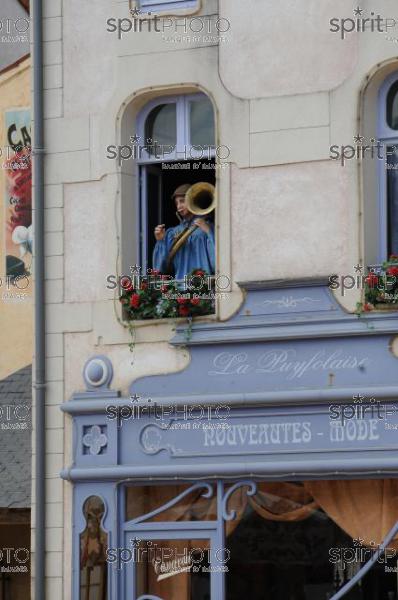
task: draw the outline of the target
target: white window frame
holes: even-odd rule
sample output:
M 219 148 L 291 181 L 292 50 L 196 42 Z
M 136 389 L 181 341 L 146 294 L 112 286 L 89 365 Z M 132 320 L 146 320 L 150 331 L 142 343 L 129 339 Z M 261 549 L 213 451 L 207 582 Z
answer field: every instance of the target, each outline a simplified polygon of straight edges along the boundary
M 148 103 L 140 112 L 137 119 L 137 134 L 140 140 L 141 151 L 138 160 L 138 164 L 150 164 L 166 162 L 192 160 L 209 159 L 215 158 L 216 154 L 215 139 L 214 146 L 200 149 L 191 148 L 190 139 L 189 106 L 190 102 L 201 100 L 209 97 L 202 93 L 184 95 L 159 97 Z M 146 145 L 145 131 L 146 120 L 153 109 L 162 104 L 176 104 L 176 147 L 174 152 L 163 156 L 161 152 L 159 157 L 151 156 L 142 146 Z
M 198 0 L 138 0 L 139 7 L 142 11 L 146 13 L 153 12 L 175 11 L 176 10 L 196 8 L 198 5 Z
M 137 197 L 139 201 L 137 207 L 137 221 L 139 225 L 137 254 L 142 268 L 144 272 L 148 265 L 147 244 L 148 224 L 147 207 L 147 177 L 150 166 L 164 162 L 183 162 L 188 160 L 215 159 L 216 155 L 215 139 L 213 140 L 214 146 L 209 148 L 204 155 L 203 150 L 193 151 L 190 145 L 189 103 L 207 98 L 211 102 L 207 95 L 201 92 L 200 93 L 163 96 L 155 98 L 144 106 L 137 116 L 136 129 L 139 140 L 140 150 L 137 162 L 139 173 L 137 180 Z M 145 134 L 146 121 L 152 110 L 158 106 L 166 103 L 176 105 L 176 147 L 174 152 L 161 157 L 161 150 L 158 157 L 150 155 L 144 148 L 146 143 Z M 214 122 L 216 117 L 214 109 Z

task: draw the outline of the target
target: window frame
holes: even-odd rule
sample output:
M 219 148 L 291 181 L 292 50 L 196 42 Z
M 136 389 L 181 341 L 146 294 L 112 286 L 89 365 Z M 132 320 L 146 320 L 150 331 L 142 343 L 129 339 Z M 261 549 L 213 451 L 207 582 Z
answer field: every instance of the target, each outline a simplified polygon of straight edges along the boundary
M 389 91 L 394 83 L 398 82 L 398 71 L 395 71 L 385 79 L 379 89 L 378 100 L 377 139 L 382 145 L 383 159 L 378 159 L 377 179 L 378 183 L 379 209 L 378 263 L 381 263 L 388 259 L 388 209 L 387 186 L 387 173 L 385 157 L 387 157 L 387 146 L 394 145 L 398 146 L 398 130 L 393 129 L 388 125 L 387 118 L 387 100 Z
M 178 97 L 174 96 L 166 96 L 157 98 L 149 102 L 140 112 L 137 118 L 137 133 L 141 146 L 139 155 L 137 160 L 137 164 L 154 164 L 164 162 L 165 158 L 158 158 L 149 154 L 144 147 L 146 143 L 145 130 L 147 120 L 151 112 L 158 106 L 164 104 L 174 104 L 176 108 L 176 147 L 174 152 L 167 155 L 166 161 L 177 160 L 177 149 L 179 146 L 179 132 L 181 125 L 180 120 L 181 118 L 178 103 Z
M 207 98 L 210 103 L 211 99 L 206 94 L 202 92 L 197 93 L 173 95 L 158 97 L 147 103 L 137 116 L 137 135 L 140 141 L 141 146 L 144 146 L 146 142 L 145 135 L 145 129 L 146 121 L 151 112 L 158 106 L 162 104 L 175 104 L 176 108 L 176 146 L 174 152 L 169 154 L 165 157 L 160 156 L 159 158 L 152 156 L 143 148 L 138 157 L 137 162 L 138 165 L 151 164 L 166 162 L 192 160 L 200 160 L 203 156 L 203 152 L 190 149 L 188 156 L 186 148 L 190 146 L 189 102 L 196 101 Z M 205 158 L 215 158 L 216 154 L 216 147 L 214 138 L 214 148 L 210 146 Z M 214 105 L 213 107 L 213 113 L 215 118 Z
M 212 104 L 210 99 L 207 95 L 202 93 L 196 94 L 189 94 L 185 96 L 185 118 L 186 140 L 187 145 L 190 147 L 190 158 L 200 160 L 203 156 L 203 146 L 202 148 L 202 152 L 194 150 L 195 146 L 191 145 L 191 131 L 190 112 L 189 108 L 191 103 L 199 101 L 206 99 Z M 206 158 L 215 158 L 216 154 L 216 148 L 215 113 L 213 105 L 212 107 L 213 113 L 214 135 L 214 147 L 206 150 L 207 153 Z
M 206 99 L 212 104 L 214 119 L 214 145 L 207 150 L 205 158 L 216 160 L 216 113 L 210 97 L 205 92 L 160 96 L 148 102 L 137 115 L 136 124 L 136 130 L 139 141 L 140 151 L 137 160 L 138 173 L 136 195 L 138 200 L 137 205 L 138 233 L 137 254 L 143 274 L 148 267 L 147 242 L 148 231 L 147 208 L 147 174 L 151 165 L 157 165 L 161 163 L 204 159 L 203 150 L 193 151 L 190 145 L 190 124 L 189 103 L 195 101 Z M 142 147 L 146 144 L 145 133 L 146 121 L 151 112 L 160 104 L 176 104 L 176 146 L 174 152 L 169 154 L 165 157 L 158 157 L 152 156 Z
M 198 0 L 138 0 L 138 4 L 141 11 L 147 14 L 153 11 L 161 12 L 178 10 L 185 9 L 193 9 L 198 7 Z

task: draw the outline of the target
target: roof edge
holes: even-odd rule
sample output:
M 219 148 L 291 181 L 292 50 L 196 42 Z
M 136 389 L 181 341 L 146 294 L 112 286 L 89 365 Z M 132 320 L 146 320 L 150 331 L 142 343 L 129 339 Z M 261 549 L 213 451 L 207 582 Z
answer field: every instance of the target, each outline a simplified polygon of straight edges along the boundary
M 21 63 L 30 58 L 30 53 L 28 53 L 18 59 L 18 60 L 11 64 L 1 70 L 0 71 L 0 77 L 15 68 L 16 68 L 21 65 Z
M 18 0 L 19 4 L 23 7 L 28 14 L 30 14 L 30 4 L 29 0 Z

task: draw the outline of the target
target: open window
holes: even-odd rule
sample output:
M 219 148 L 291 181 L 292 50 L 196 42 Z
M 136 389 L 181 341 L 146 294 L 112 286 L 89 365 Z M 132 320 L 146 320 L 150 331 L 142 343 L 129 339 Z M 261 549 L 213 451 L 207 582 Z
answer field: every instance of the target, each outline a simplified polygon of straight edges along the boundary
M 363 93 L 361 135 L 355 136 L 357 158 L 361 157 L 362 171 L 364 234 L 364 244 L 363 255 L 365 270 L 364 303 L 360 305 L 366 310 L 396 310 L 398 306 L 398 73 L 396 64 L 389 64 L 377 71 L 367 83 Z
M 215 159 L 216 155 L 214 110 L 210 99 L 204 94 L 169 96 L 156 99 L 147 104 L 138 116 L 137 129 L 139 139 L 145 142 L 139 158 L 139 209 L 140 231 L 139 252 L 141 273 L 153 268 L 153 253 L 156 242 L 153 229 L 159 224 L 164 224 L 166 231 L 179 223 L 175 204 L 172 197 L 175 189 L 184 184 L 192 185 L 198 182 L 207 182 L 215 185 Z M 205 218 L 214 222 L 214 214 L 208 214 Z
M 379 230 L 379 262 L 385 261 L 392 255 L 398 255 L 398 71 L 387 78 L 381 87 L 379 98 L 379 115 L 378 138 L 383 145 L 382 160 L 379 160 L 379 178 L 380 200 L 379 209 L 380 213 Z
M 216 239 L 216 209 L 217 201 L 216 168 L 225 157 L 226 147 L 216 146 L 215 119 L 213 104 L 205 93 L 187 93 L 179 95 L 169 95 L 153 98 L 136 113 L 126 112 L 122 132 L 122 139 L 129 135 L 135 161 L 122 165 L 122 232 L 125 264 L 124 271 L 126 285 L 122 285 L 120 300 L 122 304 L 124 318 L 134 320 L 202 316 L 215 314 Z

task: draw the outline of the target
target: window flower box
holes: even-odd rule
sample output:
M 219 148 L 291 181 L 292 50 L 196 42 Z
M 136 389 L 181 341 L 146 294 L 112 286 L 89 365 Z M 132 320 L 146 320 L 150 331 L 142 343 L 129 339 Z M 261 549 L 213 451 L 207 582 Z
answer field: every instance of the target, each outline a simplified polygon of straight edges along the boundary
M 137 278 L 138 282 L 127 277 L 121 283 L 123 290 L 119 299 L 121 303 L 128 320 L 140 320 L 185 317 L 189 319 L 198 316 L 214 314 L 215 310 L 214 293 L 211 276 L 200 269 L 196 269 L 189 274 L 184 283 L 173 280 L 171 276 L 162 274 L 154 270 L 148 276 Z
M 365 302 L 358 304 L 358 312 L 368 312 L 374 310 L 393 311 L 398 309 L 398 255 L 391 255 L 388 260 L 377 266 L 369 267 L 369 272 L 365 278 Z

